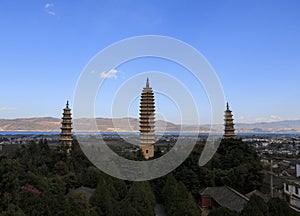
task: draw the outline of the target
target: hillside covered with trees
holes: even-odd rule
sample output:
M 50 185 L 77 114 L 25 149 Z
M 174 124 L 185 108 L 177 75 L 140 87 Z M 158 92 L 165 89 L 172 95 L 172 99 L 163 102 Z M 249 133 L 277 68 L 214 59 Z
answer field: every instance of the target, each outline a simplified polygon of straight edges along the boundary
M 1 202 L 0 207 L 1 215 L 12 215 L 16 216 L 27 215 L 89 215 L 93 216 L 102 215 L 122 215 L 127 216 L 141 215 L 145 216 L 155 215 L 155 208 L 156 204 L 163 204 L 166 215 L 202 215 L 198 203 L 198 193 L 200 189 L 209 186 L 219 186 L 226 185 L 232 187 L 242 193 L 246 193 L 260 188 L 262 182 L 261 167 L 255 151 L 239 140 L 223 140 L 217 152 L 209 163 L 203 167 L 198 167 L 198 160 L 204 144 L 198 143 L 187 160 L 171 173 L 161 178 L 143 182 L 130 182 L 114 178 L 102 172 L 91 164 L 82 152 L 76 139 L 73 143 L 71 154 L 67 156 L 66 150 L 61 146 L 56 149 L 50 149 L 46 139 L 37 143 L 33 141 L 26 145 L 22 145 L 16 153 L 10 157 L 0 157 L 0 196 Z M 261 214 L 256 215 L 283 215 L 276 208 L 281 205 L 280 201 L 273 199 L 265 205 L 256 200 L 252 201 L 247 205 L 241 215 L 249 215 L 253 209 Z M 211 215 L 237 215 L 237 213 L 222 208 L 211 212 Z M 93 190 L 90 196 L 77 190 L 83 187 Z

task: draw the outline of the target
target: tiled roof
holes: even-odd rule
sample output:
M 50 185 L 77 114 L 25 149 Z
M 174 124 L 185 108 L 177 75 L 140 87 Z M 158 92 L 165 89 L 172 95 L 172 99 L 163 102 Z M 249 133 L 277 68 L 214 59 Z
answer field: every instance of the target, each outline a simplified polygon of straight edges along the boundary
M 257 190 L 253 190 L 255 191 L 252 191 L 245 195 L 250 199 L 253 194 L 254 194 L 262 198 L 262 200 L 263 198 L 265 202 L 268 202 L 270 200 L 270 196 L 261 192 Z
M 273 188 L 275 188 L 279 189 L 283 188 L 283 183 L 285 182 L 283 178 L 275 175 L 275 174 L 268 172 L 267 172 L 264 177 L 263 182 L 269 186 L 271 181 L 271 174 L 273 177 Z
M 223 186 L 221 187 L 208 187 L 203 190 L 199 192 L 201 196 L 207 196 L 212 198 L 221 206 L 239 212 L 241 212 L 249 200 L 247 197 L 227 186 Z

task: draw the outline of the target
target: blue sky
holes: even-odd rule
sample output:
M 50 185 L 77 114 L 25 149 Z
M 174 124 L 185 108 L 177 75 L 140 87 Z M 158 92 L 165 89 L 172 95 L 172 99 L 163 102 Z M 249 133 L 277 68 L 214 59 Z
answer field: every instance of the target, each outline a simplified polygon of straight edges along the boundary
M 64 1 L 48 1 L 28 0 L 24 1 L 4 0 L 0 2 L 0 67 L 1 81 L 0 118 L 12 118 L 46 116 L 59 117 L 67 99 L 72 100 L 75 87 L 81 72 L 90 59 L 105 47 L 122 39 L 142 35 L 162 35 L 176 38 L 190 44 L 205 56 L 218 75 L 223 87 L 226 98 L 230 103 L 237 122 L 248 122 L 293 119 L 300 119 L 299 81 L 300 75 L 300 2 L 296 0 L 282 1 L 260 1 L 256 0 L 242 1 L 196 1 L 180 1 L 176 0 L 154 1 L 127 0 L 121 1 L 114 0 Z M 109 103 L 103 105 L 103 99 L 110 101 L 114 93 L 127 79 L 143 71 L 162 69 L 186 83 L 191 83 L 190 79 L 179 75 L 165 64 L 158 61 L 150 65 L 142 61 L 122 66 L 117 69 L 116 78 L 108 78 L 106 94 L 97 96 L 97 116 L 110 117 Z M 198 104 L 203 121 L 207 123 L 209 115 L 205 95 L 191 85 L 190 90 L 195 98 L 199 98 Z M 168 102 L 163 103 L 163 97 L 158 96 L 158 100 L 161 104 L 159 111 L 165 113 L 166 120 L 177 121 L 175 112 L 170 112 Z M 138 99 L 130 110 L 129 115 L 137 117 Z

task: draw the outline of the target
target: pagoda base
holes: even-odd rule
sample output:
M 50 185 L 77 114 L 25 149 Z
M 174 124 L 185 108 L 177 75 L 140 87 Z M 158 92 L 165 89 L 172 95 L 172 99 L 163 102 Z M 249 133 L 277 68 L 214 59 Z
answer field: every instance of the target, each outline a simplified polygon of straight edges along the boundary
M 141 150 L 145 159 L 148 159 L 154 157 L 154 145 L 142 145 L 141 148 Z

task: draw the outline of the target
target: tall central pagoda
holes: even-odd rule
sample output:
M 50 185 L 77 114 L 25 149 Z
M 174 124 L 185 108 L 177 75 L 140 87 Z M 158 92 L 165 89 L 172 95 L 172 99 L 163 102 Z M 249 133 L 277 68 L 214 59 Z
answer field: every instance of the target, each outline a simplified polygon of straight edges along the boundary
M 148 159 L 154 157 L 154 153 L 155 133 L 154 135 L 155 129 L 155 107 L 154 94 L 152 89 L 149 84 L 149 80 L 147 77 L 146 85 L 143 89 L 141 96 L 140 107 L 140 121 L 139 119 L 140 127 L 140 147 L 145 159 Z

